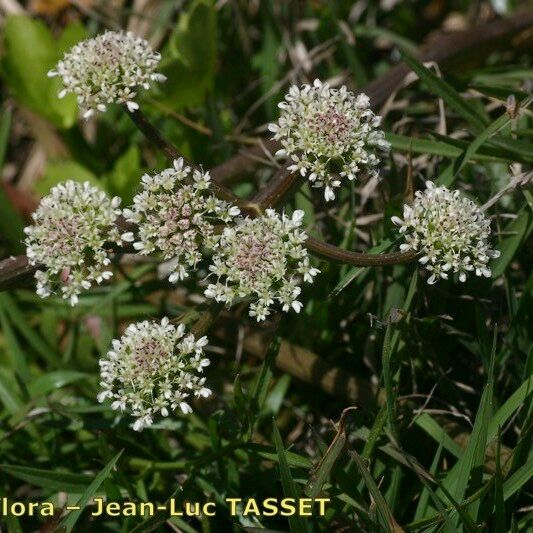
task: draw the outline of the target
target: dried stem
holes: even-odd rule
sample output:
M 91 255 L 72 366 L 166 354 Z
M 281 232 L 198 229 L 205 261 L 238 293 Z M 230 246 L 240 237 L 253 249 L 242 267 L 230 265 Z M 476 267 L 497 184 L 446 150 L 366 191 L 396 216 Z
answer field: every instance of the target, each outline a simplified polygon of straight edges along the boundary
M 269 181 L 254 197 L 252 201 L 263 209 L 280 205 L 287 201 L 291 194 L 300 187 L 304 180 L 299 173 L 290 172 L 287 168 L 288 165 L 286 164 L 276 172 L 276 173 Z
M 36 271 L 36 267 L 30 265 L 26 256 L 18 256 L 16 257 L 11 257 L 0 262 L 0 291 L 5 290 L 19 286 L 33 275 Z

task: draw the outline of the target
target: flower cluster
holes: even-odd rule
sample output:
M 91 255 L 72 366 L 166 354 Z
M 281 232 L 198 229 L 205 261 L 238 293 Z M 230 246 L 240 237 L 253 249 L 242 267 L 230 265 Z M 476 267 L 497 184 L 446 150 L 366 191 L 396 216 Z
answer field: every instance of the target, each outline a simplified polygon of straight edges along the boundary
M 106 111 L 106 104 L 115 103 L 125 104 L 131 112 L 140 107 L 134 102 L 139 86 L 149 90 L 151 81 L 161 82 L 167 79 L 163 75 L 155 72 L 161 58 L 159 53 L 152 51 L 148 43 L 130 32 L 121 32 L 108 31 L 94 38 L 79 43 L 72 48 L 57 65 L 55 70 L 48 72 L 49 77 L 59 76 L 62 80 L 64 88 L 59 94 L 60 99 L 68 93 L 74 93 L 85 119 L 98 111 Z
M 137 225 L 137 237 L 130 232 L 123 235 L 123 240 L 130 241 L 137 239 L 132 246 L 143 255 L 159 252 L 164 259 L 172 259 L 172 270 L 168 279 L 173 283 L 188 276 L 186 268 L 195 268 L 202 256 L 202 247 L 213 248 L 219 238 L 215 234 L 215 224 L 229 221 L 240 213 L 238 208 L 216 198 L 210 191 L 210 175 L 184 165 L 183 159 L 174 160 L 174 166 L 154 175 L 144 175 L 142 179 L 142 191 L 134 197 L 133 206 L 123 212 L 126 220 Z
M 204 386 L 206 378 L 201 376 L 205 367 L 209 365 L 209 360 L 203 356 L 203 348 L 207 343 L 206 336 L 196 340 L 192 334 L 185 334 L 185 327 L 182 323 L 177 327 L 169 323 L 168 318 L 163 318 L 160 323 L 146 321 L 129 325 L 120 340 L 113 340 L 112 350 L 108 352 L 107 358 L 100 360 L 101 390 L 97 400 L 101 402 L 108 398 L 112 400 L 111 408 L 123 411 L 129 410 L 136 420 L 132 429 L 139 431 L 153 424 L 154 415 L 160 414 L 165 417 L 178 408 L 185 414 L 193 412 L 189 402 L 191 397 L 208 397 L 212 392 Z
M 281 141 L 282 149 L 277 152 L 279 156 L 292 158 L 293 164 L 288 168 L 292 171 L 298 171 L 317 187 L 325 187 L 324 198 L 328 201 L 335 198 L 334 188 L 341 186 L 341 178 L 354 179 L 362 169 L 374 172 L 379 160 L 374 149 L 388 150 L 389 144 L 384 138 L 384 132 L 379 128 L 381 119 L 369 109 L 369 98 L 363 94 L 356 96 L 344 87 L 333 89 L 316 79 L 313 86 L 305 85 L 301 89 L 296 86 L 291 87 L 283 102 L 279 104 L 281 111 L 277 124 L 270 124 L 269 128 L 274 134 L 274 139 Z
M 418 191 L 412 206 L 404 206 L 403 220 L 394 216 L 392 220 L 400 229 L 400 233 L 404 234 L 406 242 L 400 246 L 403 251 L 412 250 L 423 254 L 419 261 L 431 274 L 427 282 L 433 285 L 439 278 L 447 279 L 450 272 L 457 273 L 460 281 L 465 282 L 468 272 L 474 272 L 478 276 L 490 277 L 491 271 L 488 265 L 489 260 L 500 255 L 499 251 L 491 249 L 488 241 L 490 234 L 490 223 L 481 210 L 473 201 L 461 195 L 459 191 L 451 191 L 443 186 L 437 187 L 428 180 L 425 191 Z
M 280 303 L 285 312 L 292 307 L 296 312 L 300 311 L 302 304 L 297 299 L 301 291 L 300 284 L 300 276 L 310 283 L 319 270 L 310 266 L 307 252 L 303 245 L 307 235 L 299 229 L 303 216 L 303 211 L 295 211 L 292 218 L 278 215 L 274 210 L 268 209 L 264 216 L 254 219 L 241 219 L 237 225 L 225 228 L 217 244 L 210 271 L 218 280 L 208 285 L 204 295 L 230 305 L 238 298 L 253 296 L 257 299 L 251 304 L 249 314 L 259 321 L 265 319 L 275 301 Z
M 27 253 L 30 264 L 45 268 L 36 272 L 37 292 L 43 298 L 60 290 L 64 298 L 70 298 L 72 306 L 77 303 L 79 293 L 88 288 L 95 282 L 99 284 L 113 275 L 109 269 L 110 261 L 106 244 L 112 242 L 121 243 L 120 235 L 115 225 L 117 215 L 120 214 L 118 197 L 111 199 L 101 190 L 93 186 L 88 182 L 83 183 L 68 181 L 53 187 L 49 195 L 44 198 L 33 215 L 33 225 L 25 228 Z

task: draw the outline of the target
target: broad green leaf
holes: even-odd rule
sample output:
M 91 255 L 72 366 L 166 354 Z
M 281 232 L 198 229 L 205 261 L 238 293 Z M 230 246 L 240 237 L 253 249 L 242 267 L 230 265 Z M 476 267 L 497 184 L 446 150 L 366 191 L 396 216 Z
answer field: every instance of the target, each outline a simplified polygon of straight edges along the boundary
M 102 180 L 110 194 L 121 197 L 125 205 L 130 205 L 139 185 L 142 173 L 140 169 L 141 165 L 141 154 L 137 145 L 131 145 L 125 153 L 120 157 L 116 161 L 112 171 Z
M 170 106 L 175 110 L 187 106 L 195 106 L 203 103 L 207 92 L 211 89 L 215 68 L 217 32 L 215 8 L 211 0 L 194 0 L 186 12 L 181 15 L 164 52 L 161 71 L 167 78 L 166 82 L 159 87 L 159 93 L 157 100 Z
M 85 507 L 98 490 L 103 482 L 108 478 L 112 470 L 122 453 L 121 451 L 113 457 L 94 479 L 90 485 L 86 488 L 76 505 L 79 507 L 79 510 L 72 511 L 63 519 L 62 524 L 66 529 L 66 533 L 70 533 L 78 520 Z
M 7 18 L 4 28 L 4 45 L 5 51 L 2 61 L 3 78 L 15 97 L 20 103 L 51 121 L 55 125 L 61 128 L 69 128 L 76 122 L 78 111 L 75 97 L 70 95 L 60 100 L 57 95 L 61 87 L 61 82 L 56 78 L 49 78 L 47 74 L 54 66 L 61 57 L 63 50 L 70 47 L 74 38 L 78 40 L 80 36 L 79 25 L 76 30 L 67 30 L 60 41 L 55 41 L 51 32 L 43 22 L 24 15 L 12 15 Z
M 50 189 L 60 183 L 69 180 L 73 180 L 77 182 L 83 182 L 88 181 L 93 185 L 103 189 L 105 186 L 103 182 L 97 179 L 93 173 L 75 161 L 71 160 L 56 160 L 48 163 L 45 169 L 44 176 L 36 182 L 34 187 L 36 191 L 43 196 L 49 193 Z
M 274 29 L 273 24 L 269 21 L 264 30 L 262 36 L 262 45 L 261 49 L 252 59 L 252 65 L 259 71 L 262 90 L 262 94 L 269 94 L 277 80 L 279 79 L 281 66 L 278 57 L 278 52 L 280 45 L 280 38 L 278 34 Z M 274 116 L 276 101 L 273 94 L 265 103 L 268 116 Z
M 43 375 L 38 378 L 31 383 L 28 388 L 32 396 L 45 395 L 56 390 L 80 380 L 89 378 L 88 374 L 76 371 L 64 370 L 59 370 L 61 371 L 50 372 Z
M 22 480 L 32 485 L 55 491 L 64 491 L 77 494 L 81 494 L 91 483 L 93 476 L 82 474 L 76 474 L 68 472 L 63 472 L 57 469 L 51 470 L 47 470 L 15 465 L 1 465 L 0 470 L 12 476 Z

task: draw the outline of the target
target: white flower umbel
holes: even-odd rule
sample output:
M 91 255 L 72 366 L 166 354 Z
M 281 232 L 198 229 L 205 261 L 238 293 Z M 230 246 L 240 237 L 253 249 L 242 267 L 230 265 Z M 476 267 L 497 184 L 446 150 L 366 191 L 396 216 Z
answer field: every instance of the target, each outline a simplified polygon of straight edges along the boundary
M 40 267 L 35 275 L 37 282 L 37 292 L 42 298 L 57 292 L 65 298 L 70 298 L 72 306 L 77 303 L 80 292 L 90 288 L 93 283 L 99 284 L 111 277 L 109 252 L 105 244 L 112 242 L 120 244 L 120 235 L 115 224 L 119 213 L 120 198 L 109 198 L 105 192 L 87 182 L 83 183 L 68 181 L 51 188 L 50 194 L 43 198 L 38 208 L 33 214 L 33 225 L 25 228 L 27 253 L 30 264 Z
M 393 223 L 400 227 L 400 231 L 404 236 L 406 242 L 400 246 L 402 251 L 412 250 L 423 254 L 419 260 L 431 274 L 428 280 L 429 285 L 435 283 L 439 278 L 447 279 L 450 273 L 457 273 L 459 281 L 464 282 L 468 272 L 474 272 L 476 276 L 491 277 L 491 271 L 488 265 L 490 259 L 498 257 L 500 252 L 491 248 L 489 243 L 490 231 L 490 223 L 481 210 L 473 201 L 462 195 L 458 190 L 452 191 L 443 186 L 437 187 L 428 180 L 425 191 L 417 191 L 413 206 L 404 205 L 403 220 L 398 217 L 392 217 Z
M 248 218 L 242 219 L 233 227 L 226 227 L 217 245 L 210 270 L 218 280 L 207 287 L 205 295 L 229 306 L 238 298 L 252 297 L 256 300 L 251 304 L 249 315 L 260 321 L 265 319 L 275 301 L 281 304 L 284 311 L 294 310 L 298 313 L 303 305 L 297 299 L 301 291 L 300 284 L 301 278 L 310 283 L 319 270 L 310 266 L 307 251 L 303 245 L 307 237 L 305 233 L 299 229 L 303 215 L 303 211 L 295 211 L 292 218 L 278 214 L 270 208 L 263 216 L 253 219 Z
M 289 158 L 294 162 L 288 169 L 300 172 L 302 176 L 306 176 L 315 187 L 325 187 L 324 195 L 327 202 L 335 198 L 334 189 L 341 186 L 343 177 L 353 181 L 362 170 L 375 174 L 379 159 L 375 152 L 389 150 L 389 144 L 384 138 L 384 132 L 379 128 L 381 119 L 369 109 L 369 99 L 364 93 L 356 96 L 344 87 L 333 89 L 316 79 L 313 85 L 304 85 L 301 89 L 296 86 L 291 87 L 283 102 L 279 104 L 281 112 L 277 123 L 269 125 L 269 129 L 274 133 L 274 139 L 279 140 L 283 146 L 276 155 Z
M 203 348 L 207 343 L 206 336 L 196 340 L 192 334 L 186 334 L 184 325 L 175 326 L 169 323 L 168 318 L 163 318 L 160 323 L 147 321 L 129 325 L 120 340 L 113 340 L 112 349 L 105 358 L 100 360 L 101 391 L 98 395 L 98 401 L 112 400 L 111 407 L 116 410 L 129 411 L 136 420 L 132 429 L 139 431 L 153 424 L 154 417 L 158 415 L 165 417 L 178 408 L 185 414 L 191 413 L 192 409 L 189 402 L 192 397 L 207 397 L 212 393 L 205 385 L 206 378 L 202 376 L 203 370 L 211 362 L 203 355 Z
M 84 118 L 88 118 L 97 111 L 105 112 L 107 104 L 116 103 L 125 104 L 131 112 L 139 108 L 135 100 L 138 88 L 149 89 L 152 82 L 160 82 L 166 79 L 164 75 L 155 72 L 161 58 L 160 53 L 152 51 L 147 41 L 129 32 L 107 31 L 97 37 L 80 42 L 64 55 L 55 68 L 48 73 L 49 77 L 60 76 L 64 87 L 59 94 L 60 99 L 70 92 L 75 94 Z
M 142 255 L 158 253 L 165 259 L 173 259 L 169 279 L 172 283 L 188 277 L 188 269 L 195 268 L 202 257 L 202 249 L 214 247 L 218 238 L 215 234 L 215 225 L 228 222 L 240 213 L 238 208 L 215 197 L 210 190 L 210 174 L 184 166 L 183 159 L 174 160 L 174 165 L 153 176 L 147 174 L 142 177 L 142 191 L 134 197 L 132 208 L 124 210 L 123 214 L 127 220 L 137 225 L 137 234 L 130 232 L 123 235 L 123 240 L 134 241 L 133 247 Z

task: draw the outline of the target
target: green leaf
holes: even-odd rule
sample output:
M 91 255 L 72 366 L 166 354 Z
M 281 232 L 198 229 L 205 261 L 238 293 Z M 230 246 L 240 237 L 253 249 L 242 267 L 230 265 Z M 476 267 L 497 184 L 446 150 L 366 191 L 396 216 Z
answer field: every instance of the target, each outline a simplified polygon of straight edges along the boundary
M 500 428 L 498 428 L 498 436 L 496 452 L 496 468 L 494 490 L 494 497 L 495 513 L 494 522 L 496 531 L 506 531 L 505 524 L 505 509 L 503 487 L 503 475 L 501 467 L 501 437 Z
M 0 303 L 6 311 L 15 327 L 26 340 L 30 346 L 50 364 L 55 366 L 59 366 L 60 362 L 58 355 L 39 334 L 36 330 L 31 327 L 20 310 L 14 298 L 6 292 L 0 294 Z
M 43 196 L 49 193 L 50 189 L 59 183 L 69 180 L 73 180 L 77 182 L 83 182 L 88 181 L 93 185 L 103 189 L 104 185 L 93 173 L 75 161 L 71 160 L 57 160 L 47 164 L 43 177 L 35 183 L 34 190 Z
M 503 427 L 514 413 L 520 408 L 523 403 L 533 392 L 533 375 L 520 385 L 520 386 L 505 402 L 498 410 L 491 419 L 488 429 L 488 439 L 494 438 L 497 434 L 499 427 Z
M 204 102 L 207 92 L 211 89 L 215 70 L 217 31 L 216 24 L 216 12 L 212 0 L 194 0 L 188 10 L 181 15 L 175 29 L 170 37 L 168 45 L 163 54 L 161 72 L 167 76 L 167 80 L 159 89 L 158 101 L 168 104 L 175 110 L 188 106 L 195 106 Z
M 262 35 L 262 47 L 260 51 L 254 55 L 251 62 L 253 67 L 258 69 L 260 76 L 262 91 L 265 95 L 269 93 L 280 76 L 281 65 L 278 59 L 278 53 L 280 45 L 280 38 L 278 34 L 274 29 L 271 20 L 266 25 Z M 272 95 L 265 103 L 268 116 L 274 116 L 276 103 Z
M 7 18 L 4 28 L 4 41 L 5 53 L 2 59 L 2 68 L 4 80 L 11 90 L 14 96 L 21 104 L 38 113 L 60 128 L 69 128 L 74 124 L 77 118 L 78 111 L 75 97 L 70 95 L 60 100 L 57 95 L 61 87 L 61 81 L 56 78 L 49 78 L 47 74 L 54 66 L 60 58 L 63 50 L 71 46 L 73 37 L 80 38 L 79 29 L 68 31 L 59 43 L 55 41 L 51 32 L 43 22 L 24 15 L 12 15 Z
M 279 462 L 279 455 L 275 453 L 271 447 L 255 443 L 247 443 L 243 448 L 251 452 L 255 453 L 261 457 L 271 461 L 275 461 Z M 285 457 L 290 467 L 309 469 L 313 467 L 313 463 L 308 458 L 289 451 L 285 451 Z
M 339 423 L 337 433 L 315 469 L 314 469 L 309 478 L 305 487 L 304 491 L 310 498 L 315 499 L 322 489 L 327 480 L 336 461 L 346 444 L 347 438 L 345 428 L 345 415 L 344 412 Z
M 5 160 L 5 156 L 9 140 L 9 136 L 11 129 L 12 112 L 9 108 L 2 113 L 0 121 L 0 170 L 2 170 L 4 165 Z
M 16 381 L 10 376 L 6 376 L 0 372 L 0 401 L 4 406 L 7 411 L 12 415 L 17 415 L 23 407 L 23 403 L 16 393 L 13 389 L 13 385 Z
M 530 208 L 522 208 L 519 212 L 517 217 L 505 228 L 505 232 L 509 235 L 499 244 L 498 248 L 501 253 L 500 257 L 492 261 L 492 279 L 498 278 L 505 270 L 522 244 L 532 231 L 533 227 L 533 219 Z
M 122 453 L 122 450 L 112 458 L 94 479 L 90 485 L 86 489 L 76 504 L 79 508 L 79 510 L 71 511 L 63 520 L 61 524 L 66 528 L 66 532 L 70 533 L 79 518 L 85 507 L 98 490 L 100 486 L 109 476 L 112 470 Z
M 472 431 L 467 448 L 459 460 L 450 471 L 442 483 L 442 489 L 449 490 L 452 501 L 463 502 L 468 487 L 472 491 L 477 490 L 481 482 L 482 469 L 485 461 L 485 452 L 488 436 L 488 428 L 492 412 L 494 377 L 494 367 L 496 334 L 494 340 L 489 371 Z M 478 504 L 476 503 L 469 508 L 469 514 L 476 520 Z
M 293 479 L 285 453 L 286 453 L 281 436 L 274 420 L 273 421 L 273 435 L 277 453 L 279 460 L 280 473 L 285 496 L 289 498 L 299 499 L 299 492 Z M 296 514 L 288 517 L 291 532 L 308 532 L 307 522 L 298 515 Z
M 365 484 L 376 506 L 381 525 L 386 531 L 401 531 L 394 519 L 391 511 L 388 505 L 371 475 L 362 457 L 355 451 L 348 451 L 356 464 L 363 478 Z
M 80 494 L 87 489 L 93 479 L 93 475 L 77 474 L 55 470 L 54 471 L 15 465 L 1 465 L 0 470 L 10 475 L 26 482 L 34 486 L 40 487 L 54 491 L 64 491 L 70 493 Z
M 429 435 L 438 443 L 439 443 L 448 451 L 458 458 L 462 457 L 463 451 L 460 445 L 456 443 L 434 419 L 426 413 L 423 413 L 415 419 L 415 423 Z
M 504 500 L 507 500 L 533 478 L 533 457 L 528 462 L 519 469 L 506 480 L 504 484 L 503 489 Z
M 345 274 L 332 291 L 328 296 L 328 300 L 332 299 L 345 289 L 353 280 L 364 272 L 367 272 L 371 269 L 368 267 L 353 267 Z M 383 241 L 377 245 L 369 249 L 367 253 L 371 253 L 375 254 L 384 252 L 389 249 L 393 245 L 393 241 L 387 239 Z
M 0 185 L 0 213 L 3 213 L 0 217 L 0 239 L 9 245 L 9 251 L 14 253 L 23 254 L 24 246 L 22 243 L 24 236 L 23 230 L 24 226 L 24 222 L 20 214 L 18 213 L 9 200 L 1 184 Z M 3 168 L 5 158 L 5 154 L 8 146 L 12 115 L 11 110 L 6 110 L 2 115 L 0 122 L 0 172 Z
M 29 384 L 28 388 L 32 396 L 45 395 L 58 389 L 82 379 L 88 379 L 88 374 L 76 371 L 60 370 L 61 371 L 50 372 L 41 376 Z
M 493 135 L 510 121 L 510 116 L 506 113 L 492 123 L 479 134 L 453 163 L 449 165 L 436 181 L 437 185 L 444 185 L 448 187 L 453 183 L 454 179 L 464 167 L 472 158 L 483 144 Z
M 272 370 L 275 366 L 275 361 L 280 349 L 281 341 L 281 337 L 277 336 L 272 340 L 253 386 L 250 400 L 250 404 L 257 414 L 261 413 L 263 409 L 272 377 Z
M 111 173 L 104 177 L 103 182 L 110 194 L 121 197 L 125 205 L 130 204 L 138 188 L 141 176 L 141 154 L 137 145 L 131 145 L 125 153 L 117 159 Z
M 460 94 L 450 85 L 427 68 L 421 63 L 403 51 L 402 56 L 406 64 L 411 68 L 433 93 L 441 98 L 470 124 L 477 130 L 486 128 L 486 120 L 462 98 Z
M 419 498 L 415 513 L 414 520 L 416 521 L 422 518 L 426 515 L 427 505 L 429 500 L 430 494 L 430 486 L 425 486 Z M 439 445 L 436 453 L 433 460 L 429 471 L 432 476 L 435 476 L 440 460 L 442 454 L 443 446 L 442 441 Z M 434 500 L 434 501 L 436 505 L 436 501 Z
M 4 336 L 8 356 L 12 363 L 12 367 L 23 381 L 26 382 L 29 377 L 29 371 L 26 356 L 19 343 L 8 317 L 5 306 L 2 300 L 0 300 L 0 325 Z

